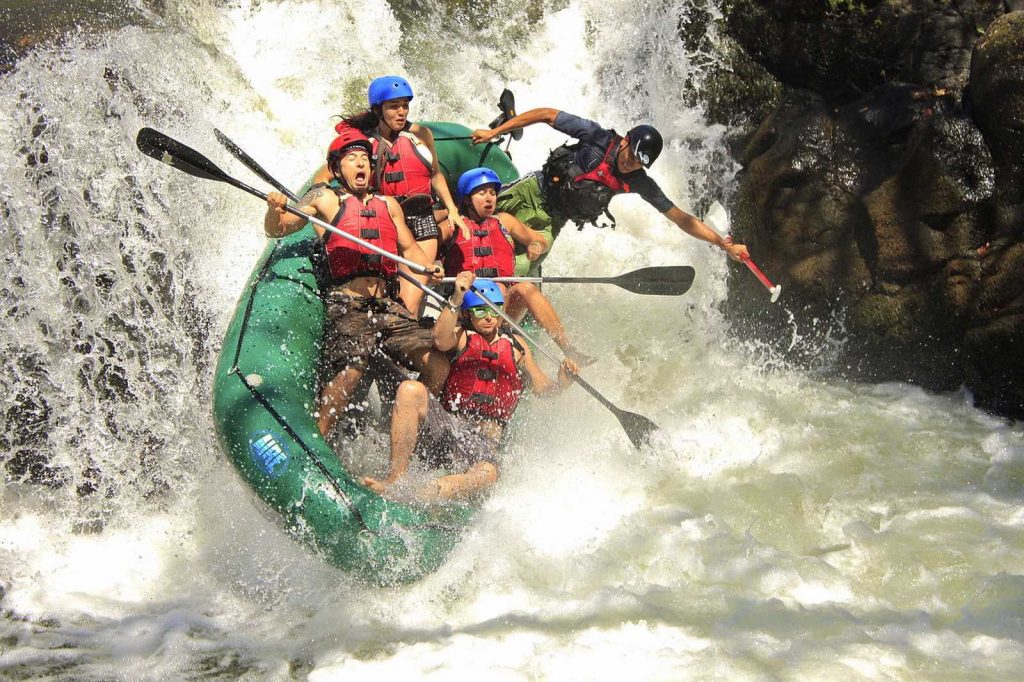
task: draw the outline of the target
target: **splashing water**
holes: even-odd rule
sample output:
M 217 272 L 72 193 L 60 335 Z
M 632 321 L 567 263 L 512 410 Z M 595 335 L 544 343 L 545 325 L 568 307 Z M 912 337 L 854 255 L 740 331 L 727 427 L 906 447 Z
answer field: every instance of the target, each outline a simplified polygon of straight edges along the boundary
M 585 376 L 618 405 L 646 414 L 664 428 L 651 447 L 637 453 L 608 413 L 579 390 L 522 407 L 500 482 L 449 562 L 434 575 L 400 590 L 362 587 L 285 537 L 236 477 L 215 443 L 209 401 L 213 361 L 235 299 L 263 243 L 260 203 L 230 187 L 177 173 L 138 154 L 133 142 L 138 127 L 150 125 L 198 149 L 244 181 L 253 179 L 216 144 L 211 129 L 221 128 L 276 176 L 297 187 L 319 162 L 335 114 L 360 108 L 368 79 L 385 72 L 407 73 L 417 89 L 413 116 L 481 126 L 492 118 L 496 94 L 507 84 L 521 110 L 552 105 L 624 130 L 642 117 L 660 127 L 669 143 L 653 174 L 679 206 L 694 211 L 731 191 L 734 172 L 718 129 L 682 103 L 681 87 L 698 87 L 710 54 L 685 50 L 677 27 L 694 14 L 717 17 L 715 7 L 665 0 L 638 10 L 625 0 L 509 3 L 470 17 L 457 4 L 301 1 L 216 3 L 186 0 L 145 11 L 146 24 L 69 35 L 58 44 L 40 45 L 0 78 L 5 123 L 0 128 L 0 216 L 3 220 L 2 447 L 4 483 L 0 493 L 0 676 L 16 679 L 158 679 L 213 676 L 282 679 L 496 678 L 501 679 L 1008 679 L 1024 671 L 1021 618 L 1023 431 L 973 409 L 965 395 L 933 396 L 904 384 L 862 385 L 817 379 L 787 367 L 727 325 L 718 312 L 729 267 L 718 252 L 683 235 L 637 197 L 615 199 L 618 230 L 565 231 L 545 265 L 550 274 L 612 275 L 648 265 L 693 263 L 699 278 L 685 298 L 640 297 L 615 288 L 550 287 L 549 294 L 583 349 L 602 358 Z M 511 148 L 520 170 L 534 170 L 562 137 L 540 125 Z

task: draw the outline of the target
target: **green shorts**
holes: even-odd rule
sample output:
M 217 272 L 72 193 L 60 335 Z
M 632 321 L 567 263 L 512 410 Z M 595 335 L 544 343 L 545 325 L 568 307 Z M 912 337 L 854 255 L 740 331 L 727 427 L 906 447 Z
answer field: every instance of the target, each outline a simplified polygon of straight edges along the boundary
M 497 211 L 510 213 L 529 227 L 543 234 L 553 246 L 554 236 L 566 221 L 553 218 L 547 211 L 544 196 L 536 174 L 530 174 L 507 186 L 498 196 Z M 550 250 L 531 263 L 526 256 L 526 247 L 516 242 L 515 276 L 526 276 L 536 272 Z

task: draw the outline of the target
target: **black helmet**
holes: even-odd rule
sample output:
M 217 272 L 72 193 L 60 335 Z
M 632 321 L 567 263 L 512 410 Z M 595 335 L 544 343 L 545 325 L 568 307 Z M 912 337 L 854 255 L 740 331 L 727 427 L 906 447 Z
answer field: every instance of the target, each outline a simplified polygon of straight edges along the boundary
M 663 140 L 661 134 L 653 126 L 642 124 L 634 127 L 627 133 L 630 149 L 644 167 L 649 168 L 661 153 L 663 146 Z

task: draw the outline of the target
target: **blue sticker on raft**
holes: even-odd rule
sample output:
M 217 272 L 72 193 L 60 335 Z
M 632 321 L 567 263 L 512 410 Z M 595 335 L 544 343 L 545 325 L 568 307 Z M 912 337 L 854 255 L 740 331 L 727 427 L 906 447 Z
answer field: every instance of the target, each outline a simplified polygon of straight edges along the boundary
M 249 447 L 250 456 L 259 469 L 272 478 L 277 478 L 287 470 L 289 461 L 287 446 L 283 442 L 281 436 L 271 431 L 261 431 L 253 434 Z

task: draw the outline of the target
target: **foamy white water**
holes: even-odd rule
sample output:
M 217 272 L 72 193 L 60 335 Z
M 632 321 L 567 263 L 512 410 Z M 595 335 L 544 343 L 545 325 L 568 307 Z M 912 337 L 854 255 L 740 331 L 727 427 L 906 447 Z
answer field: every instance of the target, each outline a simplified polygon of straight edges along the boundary
M 147 124 L 190 144 L 242 179 L 257 182 L 217 146 L 211 129 L 218 126 L 277 176 L 297 186 L 319 161 L 335 114 L 360 107 L 368 79 L 386 72 L 407 73 L 417 89 L 415 116 L 484 126 L 504 85 L 517 94 L 518 109 L 552 105 L 626 129 L 642 111 L 672 140 L 654 175 L 686 209 L 729 192 L 732 167 L 720 167 L 721 133 L 680 102 L 679 80 L 699 72 L 702 55 L 685 54 L 673 30 L 687 4 L 653 3 L 641 13 L 624 1 L 578 0 L 549 15 L 517 45 L 505 44 L 523 7 L 493 8 L 492 26 L 480 36 L 439 36 L 439 7 L 401 29 L 383 2 L 191 2 L 172 3 L 148 28 L 131 27 L 38 50 L 0 78 L 0 207 L 3 229 L 3 486 L 0 490 L 0 677 L 16 679 L 461 679 L 644 680 L 1012 679 L 1024 673 L 1022 638 L 1024 431 L 974 409 L 966 395 L 933 396 L 904 384 L 860 385 L 829 381 L 787 368 L 719 316 L 728 264 L 713 250 L 683 235 L 637 197 L 615 199 L 618 231 L 566 230 L 546 264 L 550 274 L 615 274 L 648 265 L 693 263 L 699 270 L 692 292 L 679 298 L 637 297 L 616 288 L 548 288 L 582 348 L 603 358 L 585 376 L 616 403 L 653 419 L 664 428 L 653 447 L 636 452 L 607 411 L 579 390 L 522 407 L 502 480 L 447 565 L 415 585 L 385 591 L 361 586 L 284 536 L 238 480 L 215 443 L 209 404 L 212 363 L 241 286 L 263 244 L 260 202 L 229 187 L 180 174 L 136 153 L 134 133 Z M 535 169 L 562 137 L 542 127 L 530 130 L 511 150 L 522 171 Z

